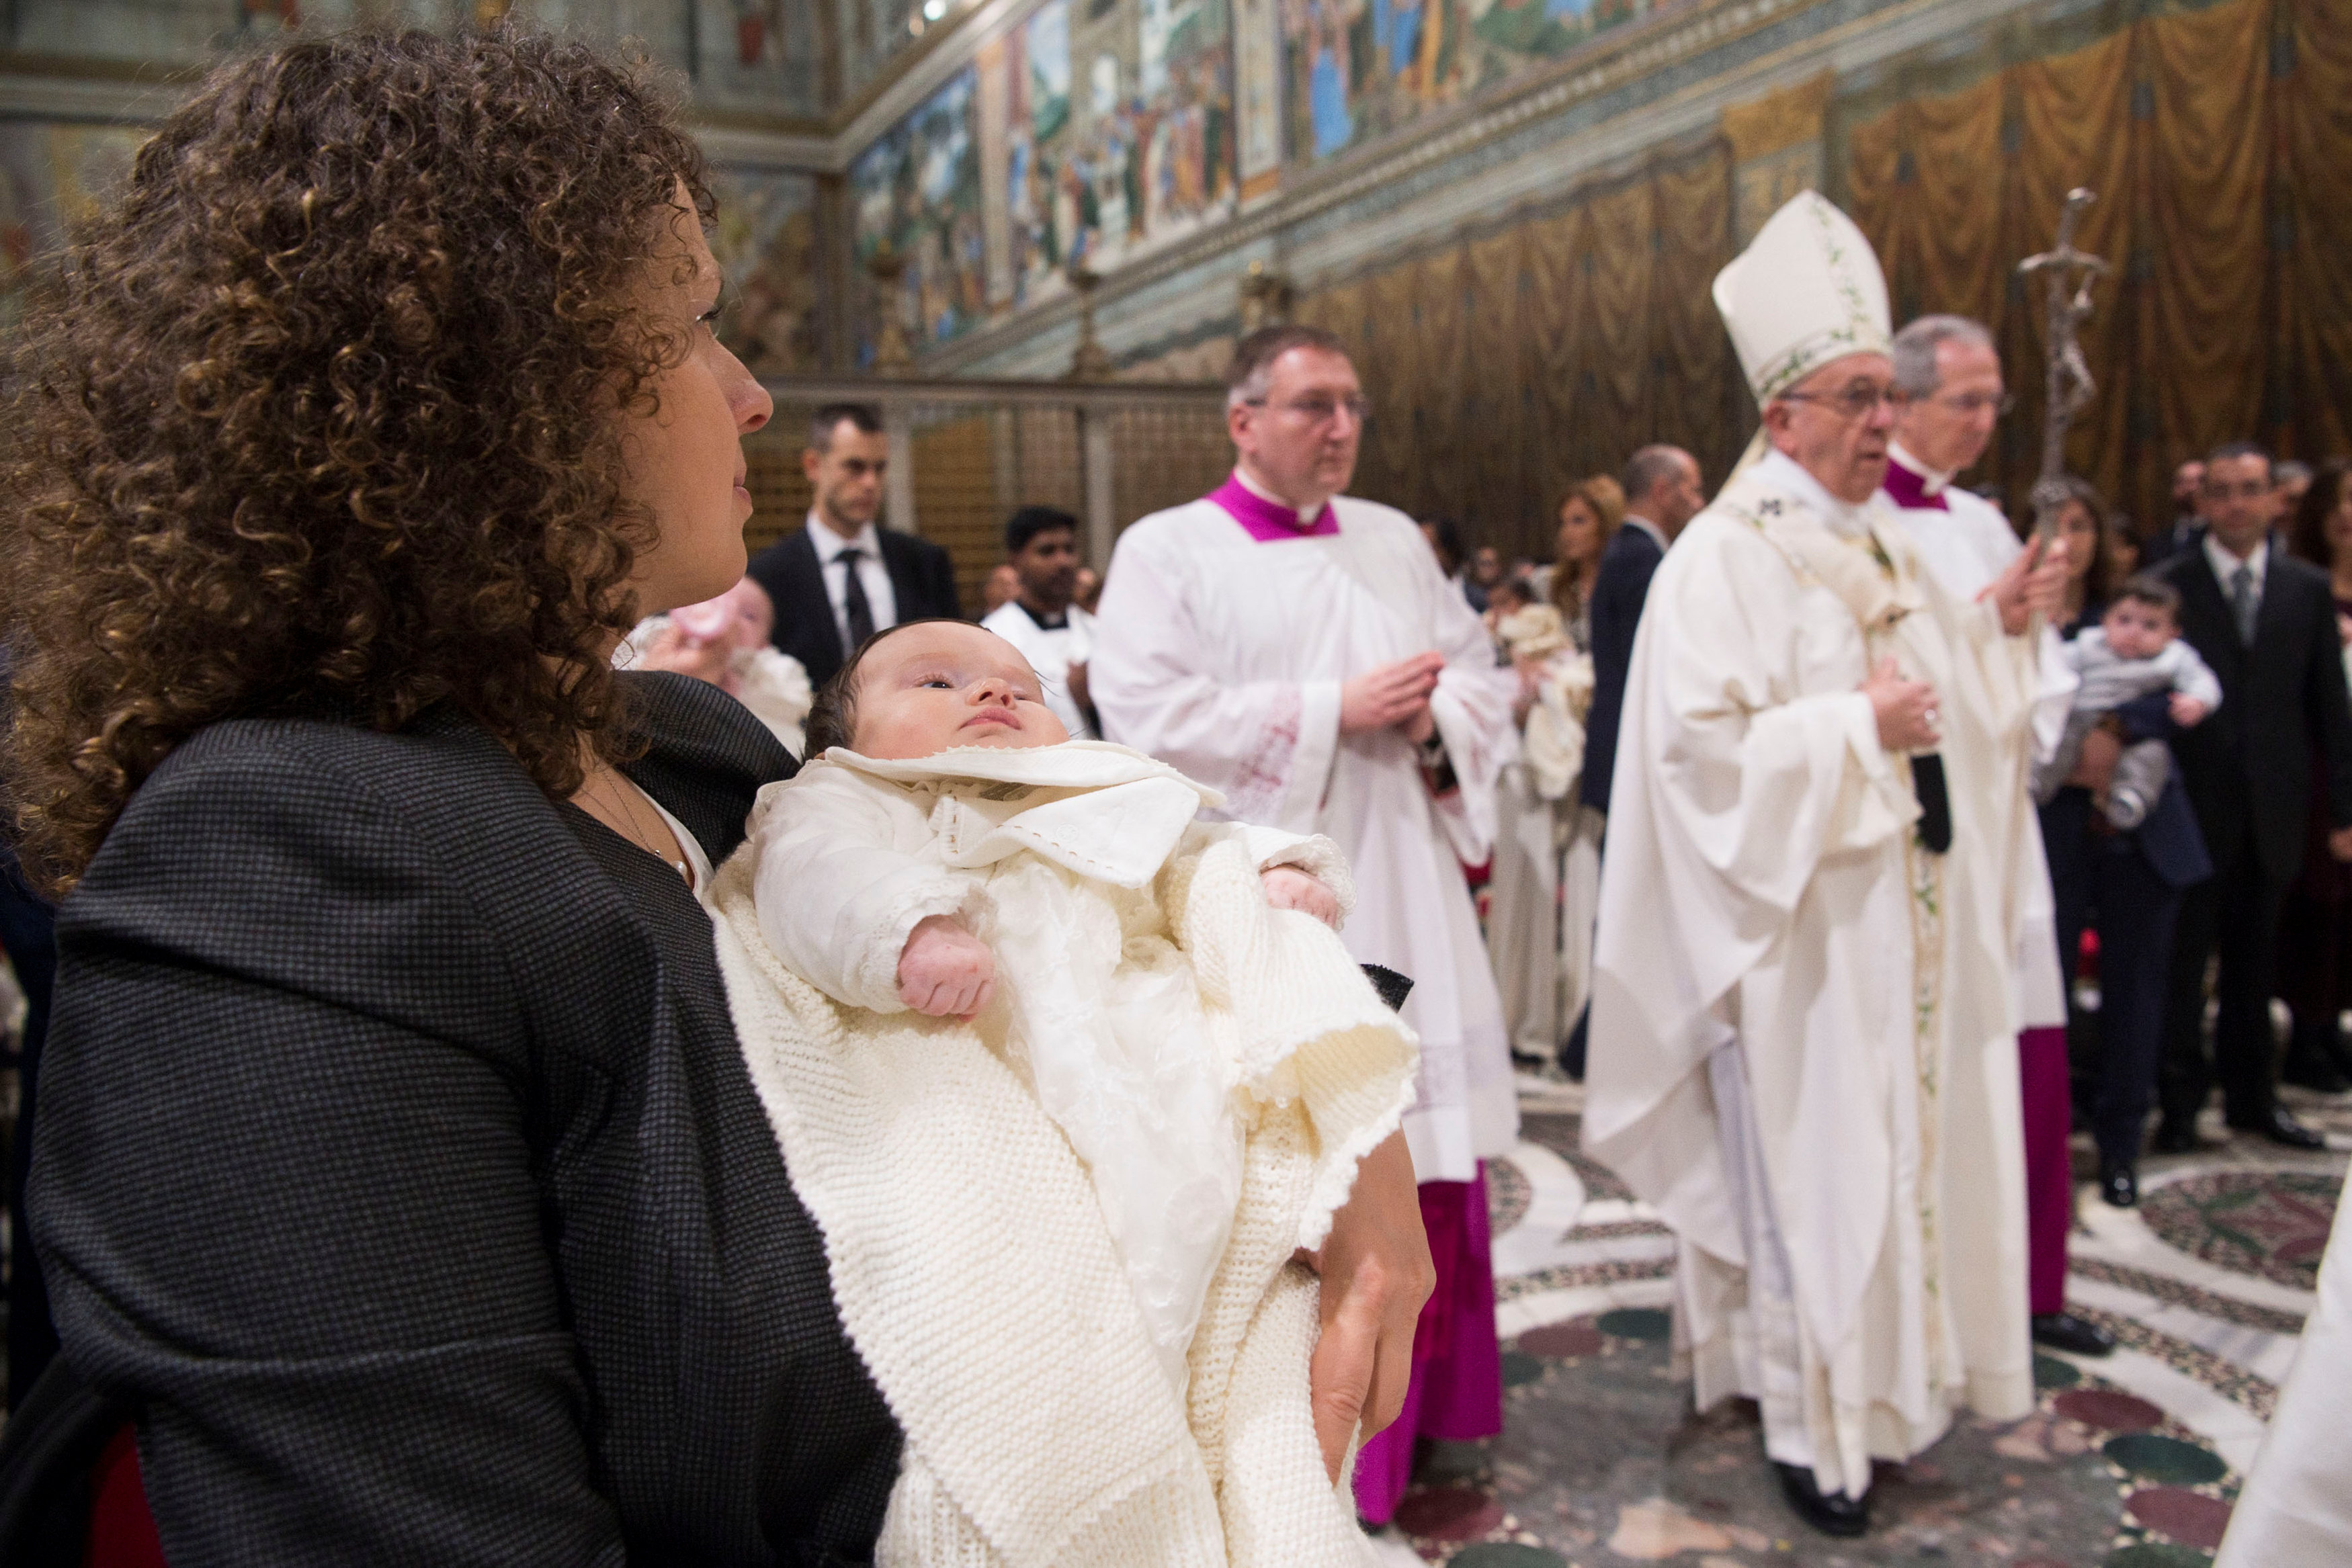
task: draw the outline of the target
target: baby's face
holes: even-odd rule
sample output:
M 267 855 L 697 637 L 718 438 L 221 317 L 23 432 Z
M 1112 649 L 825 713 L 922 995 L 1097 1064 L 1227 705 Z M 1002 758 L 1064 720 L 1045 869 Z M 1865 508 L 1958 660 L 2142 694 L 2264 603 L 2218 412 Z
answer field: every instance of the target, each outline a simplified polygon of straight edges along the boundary
M 1068 741 L 1067 729 L 1043 703 L 1041 683 L 1026 661 L 1008 642 L 975 625 L 942 622 L 912 626 L 877 643 L 861 662 L 857 677 L 852 750 L 877 759 L 917 759 L 957 747 L 1038 747 Z
M 2126 598 L 2116 601 L 2105 612 L 2102 623 L 2109 649 L 2122 659 L 2141 660 L 2156 657 L 2168 645 L 2178 632 L 2171 614 L 2157 606 Z

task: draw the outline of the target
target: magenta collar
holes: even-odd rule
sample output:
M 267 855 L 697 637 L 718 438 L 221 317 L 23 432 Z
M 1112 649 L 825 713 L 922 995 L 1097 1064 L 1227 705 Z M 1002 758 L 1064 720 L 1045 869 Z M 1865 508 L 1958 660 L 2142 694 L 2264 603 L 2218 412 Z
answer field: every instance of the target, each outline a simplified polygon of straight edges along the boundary
M 1904 509 L 1922 509 L 1950 510 L 1941 489 L 1932 495 L 1927 492 L 1926 476 L 1909 468 L 1890 455 L 1882 488 L 1896 507 Z
M 1312 526 L 1301 527 L 1297 511 L 1261 497 L 1243 484 L 1235 474 L 1206 497 L 1230 515 L 1254 539 L 1262 542 L 1337 535 L 1339 531 L 1334 508 L 1328 501 Z

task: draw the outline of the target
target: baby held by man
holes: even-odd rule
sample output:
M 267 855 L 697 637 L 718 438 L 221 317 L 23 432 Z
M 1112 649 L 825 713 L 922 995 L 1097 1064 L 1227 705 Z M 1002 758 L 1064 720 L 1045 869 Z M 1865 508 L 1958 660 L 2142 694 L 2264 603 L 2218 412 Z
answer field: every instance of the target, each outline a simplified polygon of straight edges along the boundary
M 1336 1564 L 1362 1563 L 1368 1547 L 1314 1432 L 1307 1372 L 1318 1329 L 1316 1281 L 1299 1257 L 1320 1245 L 1362 1155 L 1395 1130 L 1411 1096 L 1415 1044 L 1333 935 L 1349 898 L 1349 873 L 1328 841 L 1209 819 L 1222 798 L 1152 758 L 1107 742 L 1070 741 L 1024 658 L 1003 639 L 962 622 L 915 622 L 875 636 L 816 700 L 802 772 L 761 792 L 745 846 L 714 882 L 721 962 L 752 1076 L 798 1194 L 824 1231 L 842 1320 L 906 1433 L 906 1449 L 877 1553 L 881 1563 Z

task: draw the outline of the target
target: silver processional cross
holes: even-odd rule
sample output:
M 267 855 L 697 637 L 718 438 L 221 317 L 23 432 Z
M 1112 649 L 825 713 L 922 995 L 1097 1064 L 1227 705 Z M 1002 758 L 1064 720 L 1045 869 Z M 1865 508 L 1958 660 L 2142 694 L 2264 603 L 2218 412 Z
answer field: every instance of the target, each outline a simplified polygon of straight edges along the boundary
M 2079 341 L 2079 327 L 2092 310 L 2091 287 L 2109 268 L 2109 263 L 2074 246 L 2074 236 L 2082 214 L 2096 199 L 2091 189 L 2077 187 L 2068 193 L 2052 249 L 2021 261 L 2018 271 L 2028 277 L 2042 275 L 2046 285 L 2045 329 L 2046 375 L 2045 411 L 2041 472 L 2030 496 L 2035 509 L 2036 532 L 2045 542 L 2056 539 L 2058 516 L 2066 500 L 2064 440 L 2071 421 L 2093 398 L 2096 387 Z

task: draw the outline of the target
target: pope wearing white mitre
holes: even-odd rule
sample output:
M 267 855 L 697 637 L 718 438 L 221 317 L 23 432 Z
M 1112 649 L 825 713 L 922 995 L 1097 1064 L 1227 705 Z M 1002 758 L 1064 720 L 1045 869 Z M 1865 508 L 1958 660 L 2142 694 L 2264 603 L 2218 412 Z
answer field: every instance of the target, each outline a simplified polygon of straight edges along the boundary
M 1691 1364 L 1700 1409 L 1738 1394 L 1759 1401 L 1766 1445 L 1792 1507 L 1825 1533 L 1862 1533 L 1873 1458 L 1905 1459 L 1936 1441 L 1959 1405 L 2003 1420 L 2032 1410 L 2012 912 L 2031 864 L 2021 819 L 2035 666 L 2028 619 L 2055 601 L 2062 568 L 2030 549 L 1973 602 L 1939 588 L 1879 497 L 1894 412 L 1887 292 L 1870 245 L 1843 213 L 1810 191 L 1780 210 L 1712 290 L 1764 415 L 1765 456 L 1738 473 L 1669 551 L 1652 585 L 1630 665 L 1600 904 L 1584 1145 L 1662 1212 L 1677 1235 L 1675 1345 Z

